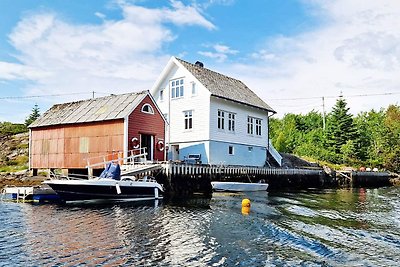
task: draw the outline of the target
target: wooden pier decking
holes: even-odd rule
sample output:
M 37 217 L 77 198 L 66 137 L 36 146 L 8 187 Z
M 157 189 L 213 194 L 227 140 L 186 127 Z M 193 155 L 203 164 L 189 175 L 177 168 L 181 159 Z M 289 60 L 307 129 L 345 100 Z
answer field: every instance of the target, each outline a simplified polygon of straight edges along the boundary
M 150 175 L 155 176 L 160 183 L 163 183 L 169 193 L 173 195 L 189 195 L 198 192 L 207 194 L 211 192 L 211 181 L 226 181 L 249 182 L 254 183 L 263 180 L 269 184 L 269 190 L 292 189 L 323 188 L 349 187 L 368 186 L 382 186 L 389 185 L 390 174 L 386 172 L 357 172 L 353 171 L 344 173 L 342 172 L 329 171 L 323 168 L 305 169 L 292 169 L 257 167 L 212 165 L 189 164 L 170 162 L 160 164 L 161 168 L 154 171 L 142 173 L 142 175 Z

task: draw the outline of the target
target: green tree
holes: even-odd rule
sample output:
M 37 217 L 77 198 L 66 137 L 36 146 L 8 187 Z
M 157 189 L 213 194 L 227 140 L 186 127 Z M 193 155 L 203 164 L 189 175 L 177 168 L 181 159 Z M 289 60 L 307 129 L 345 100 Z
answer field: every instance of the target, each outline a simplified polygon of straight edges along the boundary
M 328 128 L 327 135 L 329 148 L 335 153 L 340 155 L 342 152 L 342 146 L 346 144 L 350 140 L 354 140 L 356 137 L 356 128 L 355 128 L 352 115 L 349 113 L 349 109 L 345 100 L 341 96 L 336 102 L 336 103 L 328 117 Z
M 37 119 L 40 117 L 40 110 L 37 104 L 35 104 L 35 105 L 32 109 L 32 110 L 31 114 L 27 117 L 25 121 L 25 125 L 28 126 L 32 123 Z
M 384 156 L 384 167 L 388 169 L 393 171 L 400 172 L 400 106 L 394 105 L 390 105 L 387 110 L 385 116 L 384 124 L 387 130 L 385 137 L 386 141 L 385 151 Z

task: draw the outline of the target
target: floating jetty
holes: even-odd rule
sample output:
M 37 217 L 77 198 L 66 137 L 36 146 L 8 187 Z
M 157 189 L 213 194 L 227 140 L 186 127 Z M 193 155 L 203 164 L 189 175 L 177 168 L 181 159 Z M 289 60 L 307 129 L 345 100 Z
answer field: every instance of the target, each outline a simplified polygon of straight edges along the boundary
M 12 186 L 7 186 L 2 189 L 0 197 L 2 201 L 5 200 L 9 200 L 19 202 L 34 202 L 38 203 L 51 202 L 55 202 L 60 201 L 60 198 L 50 187 L 42 185 L 44 186 L 24 186 L 20 187 Z

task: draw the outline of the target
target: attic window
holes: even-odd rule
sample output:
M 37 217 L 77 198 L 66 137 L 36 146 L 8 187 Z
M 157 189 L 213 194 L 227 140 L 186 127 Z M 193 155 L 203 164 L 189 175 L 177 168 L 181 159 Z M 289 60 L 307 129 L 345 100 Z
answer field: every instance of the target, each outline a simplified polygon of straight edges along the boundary
M 177 80 L 172 80 L 170 84 L 171 92 L 171 98 L 173 99 L 180 98 L 184 96 L 184 79 L 175 79 Z
M 149 104 L 144 104 L 142 107 L 141 111 L 144 113 L 153 114 L 154 114 L 154 111 L 151 105 Z

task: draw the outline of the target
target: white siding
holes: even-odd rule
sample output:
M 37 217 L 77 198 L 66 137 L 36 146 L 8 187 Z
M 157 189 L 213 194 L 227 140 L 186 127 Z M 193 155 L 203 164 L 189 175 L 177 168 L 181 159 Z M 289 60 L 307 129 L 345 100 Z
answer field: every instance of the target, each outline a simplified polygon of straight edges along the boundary
M 210 139 L 214 141 L 232 142 L 232 143 L 249 145 L 267 147 L 268 141 L 268 124 L 267 112 L 259 109 L 240 104 L 235 102 L 214 97 L 211 97 L 210 120 Z M 217 117 L 218 110 L 222 110 L 226 112 L 231 112 L 236 114 L 235 119 L 235 132 L 233 133 L 228 131 L 228 120 L 227 113 L 225 113 L 225 130 L 218 129 L 218 115 Z M 247 132 L 247 120 L 248 116 L 262 119 L 262 136 L 257 136 L 256 134 L 250 135 Z
M 210 113 L 210 92 L 202 85 L 184 68 L 179 68 L 175 66 L 166 76 L 161 82 L 161 86 L 154 91 L 154 97 L 159 107 L 163 114 L 168 114 L 169 129 L 171 129 L 171 134 L 167 130 L 166 137 L 168 143 L 176 143 L 209 140 L 209 118 L 208 114 Z M 169 81 L 180 78 L 184 78 L 184 97 L 175 99 L 172 99 L 170 90 Z M 193 128 L 189 130 L 184 130 L 184 111 L 188 110 L 193 110 Z M 192 83 L 196 83 L 196 95 L 192 96 Z M 163 100 L 160 100 L 160 90 L 164 89 Z

